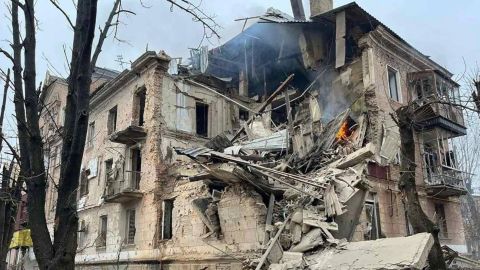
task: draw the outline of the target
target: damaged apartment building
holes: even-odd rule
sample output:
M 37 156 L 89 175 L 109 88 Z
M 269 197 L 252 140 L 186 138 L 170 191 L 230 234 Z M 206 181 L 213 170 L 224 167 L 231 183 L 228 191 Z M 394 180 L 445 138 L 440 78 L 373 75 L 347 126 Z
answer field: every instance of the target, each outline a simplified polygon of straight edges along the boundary
M 130 69 L 119 72 L 97 68 L 92 79 L 89 125 L 78 194 L 79 231 L 76 264 L 79 269 L 107 269 L 112 266 L 134 269 L 299 269 L 342 269 L 355 262 L 357 269 L 380 269 L 387 264 L 396 269 L 422 269 L 433 240 L 429 234 L 412 234 L 398 187 L 399 171 L 399 132 L 391 114 L 400 106 L 413 103 L 418 109 L 416 131 L 416 183 L 423 209 L 439 226 L 442 245 L 461 251 L 465 244 L 458 197 L 466 192 L 451 140 L 466 133 L 462 113 L 453 106 L 429 102 L 433 100 L 455 101 L 458 97 L 458 84 L 453 81 L 450 72 L 417 50 L 355 3 L 333 9 L 331 1 L 311 0 L 311 20 L 305 20 L 301 1 L 292 1 L 295 19 L 271 7 L 264 16 L 243 19 L 248 27 L 220 47 L 192 52 L 192 64 L 184 65 L 164 52 L 146 52 L 133 62 Z M 48 137 L 48 168 L 52 180 L 47 193 L 47 218 L 53 233 L 55 198 L 54 180 L 58 178 L 62 142 L 57 133 L 61 128 L 67 91 L 65 80 L 46 74 L 44 101 L 49 109 L 42 115 L 44 136 Z M 395 256 L 386 256 L 406 246 L 413 247 Z

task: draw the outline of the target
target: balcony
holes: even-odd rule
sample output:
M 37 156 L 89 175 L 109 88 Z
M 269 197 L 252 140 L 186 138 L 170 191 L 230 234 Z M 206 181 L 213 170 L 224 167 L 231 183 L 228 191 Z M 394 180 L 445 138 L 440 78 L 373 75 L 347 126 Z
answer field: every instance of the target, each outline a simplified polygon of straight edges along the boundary
M 426 191 L 428 195 L 440 198 L 444 198 L 452 196 L 459 196 L 467 194 L 466 185 L 465 187 L 464 178 L 465 174 L 462 172 L 454 169 L 442 167 L 438 168 L 438 172 L 427 173 L 427 176 L 425 177 Z
M 433 129 L 437 127 L 441 128 L 452 133 L 453 136 L 461 136 L 466 134 L 466 130 L 462 112 L 460 108 L 452 105 L 458 103 L 459 97 L 458 84 L 450 79 L 443 76 L 437 71 L 430 70 L 421 72 L 409 73 L 409 83 L 410 91 L 414 96 L 413 102 L 415 110 L 415 115 L 417 122 L 417 128 L 423 131 Z
M 141 199 L 143 197 L 143 193 L 139 189 L 139 185 L 141 176 L 141 172 L 135 171 L 129 171 L 125 172 L 125 177 L 120 180 L 114 179 L 112 170 L 107 175 L 107 181 L 104 199 L 105 203 L 127 203 L 132 201 Z
M 113 133 L 110 135 L 109 140 L 116 143 L 119 143 L 127 145 L 133 145 L 145 139 L 146 135 L 146 133 L 143 127 L 141 126 L 137 126 L 131 125 L 124 129 Z

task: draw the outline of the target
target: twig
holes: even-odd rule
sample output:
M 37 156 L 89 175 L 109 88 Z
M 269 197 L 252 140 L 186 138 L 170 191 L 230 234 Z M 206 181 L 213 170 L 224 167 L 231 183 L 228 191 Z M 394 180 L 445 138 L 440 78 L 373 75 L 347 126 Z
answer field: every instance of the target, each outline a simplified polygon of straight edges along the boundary
M 172 0 L 165 0 L 173 5 L 190 14 L 198 21 L 203 24 L 204 27 L 208 28 L 211 32 L 213 34 L 218 38 L 220 39 L 220 35 L 218 33 L 214 28 L 219 26 L 215 23 L 215 22 L 211 16 L 208 16 L 196 6 L 186 0 L 179 0 L 185 3 L 189 6 L 194 8 L 185 7 L 177 3 L 176 1 Z M 200 15 L 195 11 L 197 11 L 202 15 L 206 17 L 200 17 Z M 211 21 L 211 23 L 207 22 L 207 20 Z
M 69 24 L 73 31 L 74 29 L 75 31 L 75 27 L 68 15 L 60 6 L 56 1 L 57 0 L 50 0 L 50 1 L 64 16 L 67 20 Z

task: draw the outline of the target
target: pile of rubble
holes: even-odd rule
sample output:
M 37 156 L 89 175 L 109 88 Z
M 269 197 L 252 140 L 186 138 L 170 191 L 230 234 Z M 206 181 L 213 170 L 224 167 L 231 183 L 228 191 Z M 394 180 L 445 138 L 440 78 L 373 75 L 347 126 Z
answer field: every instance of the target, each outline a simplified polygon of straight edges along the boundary
M 280 86 L 256 111 L 235 134 L 222 134 L 212 139 L 203 147 L 185 149 L 175 148 L 176 153 L 190 157 L 200 166 L 202 172 L 189 177 L 190 181 L 214 179 L 228 185 L 239 184 L 252 186 L 268 202 L 264 251 L 261 258 L 249 262 L 250 268 L 291 269 L 384 269 L 423 268 L 432 242 L 430 234 L 422 234 L 411 237 L 385 239 L 352 243 L 346 242 L 352 238 L 362 210 L 368 187 L 365 171 L 368 160 L 374 158 L 376 149 L 374 143 L 366 141 L 366 132 L 368 123 L 366 115 L 354 115 L 349 108 L 324 124 L 316 97 L 310 93 L 300 100 L 294 116 L 286 97 L 287 123 L 271 129 L 265 122 L 271 103 L 284 89 L 293 76 L 289 76 Z M 197 210 L 204 213 L 204 222 L 212 235 L 219 237 L 221 233 L 217 214 L 216 198 L 206 201 L 200 200 L 193 203 Z M 386 256 L 395 249 L 401 250 L 396 256 Z M 410 251 L 403 250 L 401 245 L 413 246 Z

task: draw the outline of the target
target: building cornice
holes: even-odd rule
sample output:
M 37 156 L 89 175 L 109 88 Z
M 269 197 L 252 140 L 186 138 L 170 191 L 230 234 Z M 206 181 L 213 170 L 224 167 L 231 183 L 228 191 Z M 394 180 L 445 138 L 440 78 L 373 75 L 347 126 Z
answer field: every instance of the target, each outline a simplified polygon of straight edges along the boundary
M 427 69 L 436 70 L 442 74 L 446 77 L 450 78 L 453 74 L 443 67 L 434 61 L 422 54 L 418 51 L 402 42 L 390 34 L 384 27 L 380 25 L 376 30 L 369 33 L 368 36 L 379 46 L 388 51 L 393 50 L 395 54 L 399 55 L 406 59 L 411 59 L 410 64 L 418 67 L 423 70 L 429 70 Z
M 90 103 L 90 109 L 94 108 L 114 93 L 120 88 L 139 76 L 144 71 L 156 66 L 160 66 L 166 70 L 171 58 L 162 51 L 158 53 L 151 51 L 147 51 L 132 63 L 130 71 L 127 69 L 123 71 L 114 79 L 110 81 L 102 87 L 96 91 L 91 94 Z

